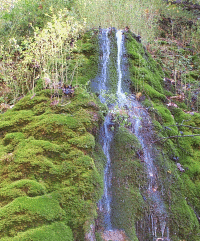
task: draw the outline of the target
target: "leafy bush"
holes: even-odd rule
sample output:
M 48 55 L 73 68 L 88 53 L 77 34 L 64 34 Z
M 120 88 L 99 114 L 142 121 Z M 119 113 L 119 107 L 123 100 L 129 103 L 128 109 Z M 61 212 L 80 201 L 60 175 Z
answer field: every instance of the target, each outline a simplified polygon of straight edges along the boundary
M 9 9 L 6 11 L 1 12 L 0 18 L 1 22 L 0 34 L 1 38 L 6 38 L 17 37 L 22 39 L 25 36 L 33 36 L 34 30 L 35 27 L 42 28 L 45 26 L 47 22 L 51 20 L 52 14 L 57 14 L 61 9 L 66 8 L 70 9 L 72 1 L 68 0 L 49 0 L 42 2 L 39 0 L 19 0 L 14 3 L 14 7 Z

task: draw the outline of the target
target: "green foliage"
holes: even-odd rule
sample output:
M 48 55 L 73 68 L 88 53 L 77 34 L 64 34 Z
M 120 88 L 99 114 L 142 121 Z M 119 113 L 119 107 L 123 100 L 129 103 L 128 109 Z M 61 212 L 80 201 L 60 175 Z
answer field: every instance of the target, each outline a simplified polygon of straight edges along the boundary
M 4 41 L 1 45 L 0 53 L 2 66 L 0 73 L 1 78 L 8 88 L 9 96 L 3 96 L 3 100 L 9 103 L 11 98 L 13 103 L 15 103 L 19 97 L 23 96 L 31 91 L 33 95 L 44 88 L 48 88 L 51 89 L 51 95 L 58 93 L 63 84 L 71 84 L 76 85 L 79 83 L 84 85 L 92 78 L 96 75 L 98 67 L 98 49 L 97 32 L 93 31 L 86 32 L 84 35 L 83 31 L 84 23 L 75 19 L 65 7 L 56 14 L 51 7 L 51 15 L 48 22 L 46 22 L 43 28 L 37 27 L 34 28 L 34 37 L 27 37 L 21 41 L 17 38 L 10 38 L 8 43 Z M 81 33 L 85 42 L 80 37 Z
M 48 0 L 44 2 L 37 0 L 29 1 L 31 0 L 19 0 L 15 1 L 14 8 L 10 8 L 10 10 L 1 13 L 1 26 L 0 33 L 1 37 L 11 37 L 16 36 L 21 37 L 29 35 L 33 35 L 34 27 L 43 28 L 47 22 L 51 19 L 52 13 L 52 8 L 55 15 L 62 9 L 68 7 L 70 9 L 71 1 L 56 0 L 52 1 L 53 0 Z

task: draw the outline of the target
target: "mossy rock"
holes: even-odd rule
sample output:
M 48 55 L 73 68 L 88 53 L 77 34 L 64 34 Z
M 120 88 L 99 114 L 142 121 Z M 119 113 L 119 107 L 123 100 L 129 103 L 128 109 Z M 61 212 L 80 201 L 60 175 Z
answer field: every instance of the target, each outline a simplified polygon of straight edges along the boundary
M 53 200 L 51 196 L 28 197 L 19 197 L 17 198 L 7 205 L 1 208 L 0 209 L 0 214 L 1 220 L 0 222 L 1 238 L 6 235 L 10 236 L 14 236 L 20 231 L 24 231 L 32 227 L 36 227 L 42 224 L 48 223 L 57 220 L 57 221 L 66 219 L 66 215 L 64 211 L 59 205 L 59 201 Z
M 52 241 L 73 241 L 73 235 L 71 229 L 62 222 L 54 222 L 53 224 L 47 225 L 43 225 L 40 227 L 32 229 L 30 229 L 24 232 L 19 232 L 16 236 L 12 237 L 3 238 L 0 240 L 5 241 L 45 241 L 43 240 Z
M 86 90 L 79 87 L 75 91 L 75 96 L 70 99 L 63 96 L 56 105 L 52 105 L 51 90 L 44 90 L 34 96 L 29 95 L 20 100 L 14 108 L 6 112 L 0 116 L 1 122 L 0 130 L 1 134 L 0 145 L 0 178 L 1 182 L 0 187 L 0 205 L 1 221 L 0 226 L 2 229 L 1 238 L 17 240 L 25 240 L 29 234 L 33 240 L 39 240 L 43 238 L 53 240 L 67 240 L 67 236 L 63 239 L 63 235 L 54 233 L 54 227 L 60 226 L 60 230 L 69 235 L 69 240 L 73 240 L 70 227 L 73 233 L 73 236 L 77 236 L 79 240 L 83 240 L 84 236 L 84 230 L 88 229 L 86 224 L 96 216 L 96 203 L 102 194 L 103 180 L 102 172 L 95 165 L 97 157 L 93 154 L 95 146 L 95 137 L 90 133 L 94 133 L 93 128 L 98 129 L 103 117 L 100 113 L 101 107 L 95 95 L 88 94 Z
M 130 32 L 125 34 L 126 36 L 126 46 L 129 59 L 130 71 L 130 76 L 132 83 L 133 89 L 134 87 L 136 91 L 144 92 L 143 93 L 152 99 L 157 99 L 165 101 L 166 98 L 164 94 L 163 85 L 163 77 L 164 75 L 161 68 L 144 49 L 141 43 L 138 43 L 134 37 Z
M 147 207 L 145 202 L 139 189 L 139 186 L 143 186 L 145 182 L 145 174 L 144 167 L 142 163 L 138 158 L 136 154 L 138 150 L 141 150 L 141 146 L 135 135 L 133 134 L 127 129 L 123 127 L 119 127 L 116 131 L 113 138 L 113 142 L 111 144 L 111 153 L 112 183 L 113 198 L 112 207 L 114 211 L 113 218 L 113 223 L 115 227 L 119 228 L 123 228 L 130 240 L 138 240 L 136 236 L 135 223 L 142 218 Z
M 43 187 L 43 184 L 36 182 L 38 181 L 26 179 L 22 179 L 17 181 L 16 181 L 9 184 L 0 189 L 0 198 L 1 202 L 4 200 L 8 200 L 10 201 L 18 197 L 23 196 L 29 196 L 31 197 L 43 195 L 46 193 L 46 189 L 44 185 Z

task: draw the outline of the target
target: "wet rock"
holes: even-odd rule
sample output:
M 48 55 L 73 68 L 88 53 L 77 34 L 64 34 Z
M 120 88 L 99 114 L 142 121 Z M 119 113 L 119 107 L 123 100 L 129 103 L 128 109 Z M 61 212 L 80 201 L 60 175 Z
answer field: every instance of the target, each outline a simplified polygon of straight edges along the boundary
M 88 105 L 86 106 L 91 107 L 95 110 L 99 111 L 99 107 L 96 105 L 98 104 L 96 104 L 92 101 L 91 101 L 86 104 Z
M 185 172 L 185 170 L 180 163 L 177 163 L 177 168 L 178 168 L 180 172 Z
M 146 98 L 145 94 L 144 96 L 143 94 L 140 98 L 140 101 L 144 101 Z
M 64 86 L 63 90 L 62 88 L 64 94 L 67 96 L 72 97 L 74 96 L 74 87 L 73 89 L 72 85 L 68 85 L 70 86 Z
M 139 159 L 143 162 L 144 162 L 144 154 L 143 150 L 138 150 L 136 153 Z
M 90 229 L 88 233 L 85 234 L 85 241 L 96 241 L 95 234 L 95 226 L 94 225 L 90 225 Z
M 176 162 L 179 160 L 179 157 L 175 156 L 174 155 L 171 159 Z
M 128 239 L 125 234 L 124 231 L 120 230 L 108 230 L 110 231 L 105 231 L 102 235 L 102 237 L 103 241 L 128 241 Z

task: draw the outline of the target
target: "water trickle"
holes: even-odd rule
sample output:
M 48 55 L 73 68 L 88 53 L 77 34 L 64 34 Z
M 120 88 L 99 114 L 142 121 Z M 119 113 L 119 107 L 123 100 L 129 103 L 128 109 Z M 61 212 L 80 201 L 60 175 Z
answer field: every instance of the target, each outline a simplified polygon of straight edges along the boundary
M 108 37 L 108 35 L 109 29 L 103 29 L 100 36 L 101 48 L 100 62 L 102 63 L 101 72 L 101 74 L 99 80 L 100 80 L 99 83 L 100 96 L 100 100 L 103 104 L 105 101 L 105 100 L 102 94 L 102 91 L 106 91 L 107 89 L 106 85 L 106 81 L 108 77 L 108 64 L 110 56 L 110 41 Z
M 113 135 L 112 130 L 111 132 L 110 128 L 112 124 L 109 115 L 107 115 L 104 122 L 103 129 L 103 138 L 104 136 L 103 145 L 103 150 L 105 155 L 107 159 L 107 163 L 104 172 L 104 193 L 103 197 L 100 201 L 99 206 L 100 211 L 104 213 L 104 223 L 106 230 L 112 230 L 111 213 L 111 203 L 112 199 L 111 184 L 112 175 L 111 166 L 110 149 L 110 145 Z
M 98 205 L 99 210 L 104 217 L 103 224 L 103 228 L 102 239 L 106 241 L 110 240 L 115 241 L 127 241 L 126 235 L 122 230 L 118 230 L 113 227 L 112 218 L 112 213 L 113 211 L 111 206 L 112 200 L 112 170 L 111 165 L 110 148 L 111 142 L 113 138 L 113 134 L 112 127 L 114 124 L 112 121 L 112 115 L 110 110 L 105 119 L 105 120 L 100 132 L 102 147 L 107 160 L 106 166 L 104 170 L 104 192 L 103 196 Z M 100 92 L 100 100 L 104 103 L 106 99 L 102 93 L 108 91 L 108 81 L 109 75 L 108 66 L 110 59 L 110 41 L 108 36 L 110 29 L 103 29 L 99 38 L 101 52 L 100 59 L 100 69 L 101 67 L 100 75 L 96 79 L 97 85 Z M 112 108 L 113 106 L 109 107 Z
M 134 95 L 126 95 L 125 90 L 128 92 L 123 80 L 127 75 L 127 71 L 123 69 L 124 63 L 123 56 L 125 52 L 124 39 L 123 31 L 119 30 L 116 34 L 118 51 L 117 54 L 117 73 L 118 77 L 117 86 L 117 91 L 116 91 L 118 107 L 121 108 L 125 108 L 129 117 L 129 121 L 131 124 L 131 131 L 138 138 L 143 150 L 143 158 L 146 165 L 147 174 L 149 182 L 146 196 L 148 196 L 151 201 L 150 211 L 148 221 L 143 226 L 148 226 L 147 231 L 152 236 L 152 240 L 164 240 L 169 241 L 169 230 L 167 226 L 167 214 L 164 203 L 158 190 L 159 184 L 157 176 L 157 169 L 154 163 L 154 156 L 152 144 L 153 134 L 151 121 L 147 111 L 136 99 Z M 113 125 L 112 120 L 112 112 L 116 111 L 114 109 L 109 112 L 101 129 L 102 145 L 104 153 L 107 159 L 107 162 L 104 173 L 104 193 L 102 198 L 99 203 L 99 209 L 104 217 L 104 229 L 105 227 L 104 240 L 108 240 L 105 237 L 109 237 L 112 233 L 114 241 L 114 235 L 120 231 L 113 228 L 112 221 L 112 175 L 110 151 L 111 146 L 111 142 L 113 138 L 113 131 L 111 130 Z M 101 51 L 100 60 L 100 67 L 101 69 L 100 74 L 97 79 L 98 90 L 100 91 L 100 98 L 101 102 L 105 102 L 105 98 L 102 94 L 101 90 L 108 91 L 107 83 L 109 79 L 109 75 L 108 64 L 110 60 L 110 41 L 108 35 L 109 31 L 107 28 L 106 30 L 102 30 L 100 38 L 100 47 Z M 140 240 L 144 240 L 145 234 Z M 122 241 L 127 239 L 118 239 Z M 156 236 L 160 236 L 160 239 Z M 165 233 L 167 237 L 165 238 Z
M 110 128 L 112 124 L 111 120 L 109 115 L 107 115 L 105 119 L 103 127 L 101 129 L 102 143 L 104 153 L 107 159 L 107 163 L 104 172 L 104 194 L 102 198 L 99 203 L 99 209 L 104 215 L 104 224 L 106 228 L 106 230 L 112 230 L 111 215 L 111 203 L 112 199 L 111 186 L 111 177 L 112 179 L 111 165 L 110 152 L 109 154 L 110 148 L 110 143 L 112 139 L 113 134 Z M 110 53 L 110 42 L 108 37 L 108 33 L 109 29 L 103 29 L 100 36 L 100 47 L 101 51 L 102 51 L 100 56 L 101 72 L 100 76 L 98 78 L 98 86 L 99 90 L 103 90 L 106 91 L 107 89 L 106 85 L 108 76 L 108 70 L 107 72 Z M 105 103 L 105 99 L 103 96 L 101 91 L 100 94 L 100 98 L 101 102 Z
M 146 165 L 147 173 L 149 182 L 148 191 L 148 195 L 152 201 L 152 210 L 151 214 L 152 228 L 152 233 L 155 238 L 159 232 L 163 238 L 166 229 L 167 215 L 164 203 L 162 199 L 158 190 L 157 169 L 154 163 L 154 155 L 152 151 L 152 147 L 151 145 L 153 136 L 151 122 L 150 118 L 147 112 L 136 99 L 135 96 L 127 96 L 123 93 L 122 88 L 122 76 L 123 74 L 121 68 L 122 45 L 123 45 L 122 31 L 118 31 L 116 35 L 117 39 L 118 49 L 118 88 L 117 93 L 121 107 L 126 103 L 126 108 L 129 116 L 129 120 L 131 123 L 131 129 L 138 139 L 142 147 L 144 154 L 144 161 Z
M 122 46 L 122 32 L 120 29 L 119 32 L 118 30 L 116 34 L 117 40 L 117 45 L 118 49 L 117 60 L 117 65 L 118 81 L 118 85 L 117 94 L 119 95 L 119 99 L 122 94 L 121 89 L 122 76 L 121 65 Z

